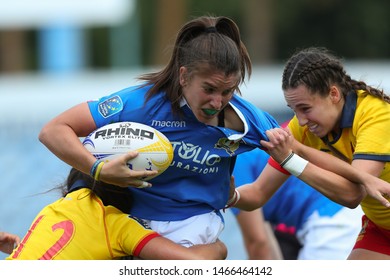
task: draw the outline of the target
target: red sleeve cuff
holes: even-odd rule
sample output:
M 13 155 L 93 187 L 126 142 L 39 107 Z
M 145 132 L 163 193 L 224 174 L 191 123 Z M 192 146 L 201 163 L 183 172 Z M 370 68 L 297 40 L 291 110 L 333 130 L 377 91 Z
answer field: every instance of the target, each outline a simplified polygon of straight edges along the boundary
M 144 237 L 135 249 L 133 253 L 133 256 L 138 257 L 140 253 L 143 248 L 148 242 L 154 238 L 162 236 L 155 232 L 152 232 L 152 233 Z
M 268 164 L 274 168 L 282 173 L 286 174 L 287 175 L 292 175 L 287 170 L 280 166 L 280 164 L 275 161 L 272 157 L 269 157 L 268 162 Z

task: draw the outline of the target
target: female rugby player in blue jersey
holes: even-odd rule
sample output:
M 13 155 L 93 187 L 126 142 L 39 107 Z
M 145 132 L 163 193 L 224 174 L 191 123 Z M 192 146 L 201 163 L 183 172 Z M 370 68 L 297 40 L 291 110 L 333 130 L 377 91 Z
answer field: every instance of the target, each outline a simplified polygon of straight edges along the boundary
M 132 153 L 104 164 L 99 171 L 101 181 L 124 187 L 131 186 L 134 202 L 130 211 L 133 216 L 146 220 L 156 232 L 185 246 L 215 242 L 224 226 L 220 211 L 228 201 L 230 180 L 236 155 L 261 146 L 260 140 L 267 140 L 266 130 L 279 127 L 274 118 L 240 97 L 239 87 L 251 73 L 251 60 L 241 39 L 238 27 L 231 19 L 224 17 L 209 17 L 205 16 L 194 19 L 185 24 L 178 33 L 169 63 L 160 71 L 140 76 L 143 84 L 130 87 L 96 100 L 79 104 L 56 117 L 44 126 L 39 135 L 40 141 L 59 158 L 75 168 L 87 174 L 95 175 L 93 166 L 96 160 L 82 145 L 79 138 L 86 136 L 97 128 L 113 122 L 128 121 L 138 122 L 154 127 L 167 136 L 174 148 L 174 158 L 171 166 L 162 174 L 148 182 L 142 181 L 141 177 L 156 174 L 150 171 L 134 171 L 127 168 L 126 162 L 137 154 Z M 333 161 L 335 171 L 344 176 L 333 173 L 323 176 L 320 167 L 309 164 L 310 168 L 304 172 L 309 179 L 311 175 L 317 179 L 311 181 L 314 186 L 323 184 L 331 192 L 341 189 L 349 191 L 343 198 L 348 202 L 357 196 L 361 196 L 361 189 L 358 183 L 373 185 L 373 180 L 369 177 L 357 172 L 347 164 L 341 161 Z M 326 156 L 318 156 L 318 151 L 312 149 L 313 157 L 328 162 Z

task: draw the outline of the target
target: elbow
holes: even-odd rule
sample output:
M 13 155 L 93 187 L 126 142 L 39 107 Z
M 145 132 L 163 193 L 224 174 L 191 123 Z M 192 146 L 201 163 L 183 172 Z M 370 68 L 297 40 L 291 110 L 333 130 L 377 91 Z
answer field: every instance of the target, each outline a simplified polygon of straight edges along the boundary
M 362 193 L 357 197 L 356 198 L 356 199 L 352 201 L 349 207 L 349 208 L 353 209 L 357 207 L 361 204 L 361 202 L 365 197 L 366 195 L 363 193 Z
M 341 204 L 346 207 L 351 208 L 349 209 L 354 209 L 359 206 L 362 200 L 364 199 L 365 195 L 364 193 L 358 193 L 354 195 L 350 195 L 347 197 L 341 202 L 338 202 Z
M 224 243 L 219 241 L 219 246 L 220 258 L 218 259 L 224 260 L 226 259 L 228 254 L 228 250 L 225 244 Z
M 38 136 L 38 140 L 42 143 L 44 144 L 45 143 L 46 135 L 47 135 L 47 131 L 46 127 L 43 127 Z
M 350 209 L 354 209 L 360 205 L 360 201 L 352 200 L 354 201 L 348 201 L 347 203 L 343 203 L 344 206 L 350 208 Z
M 50 131 L 50 129 L 46 124 L 41 130 L 38 135 L 38 139 L 41 143 L 47 147 L 51 146 L 50 145 L 50 138 L 52 138 Z
M 50 142 L 50 138 L 51 140 L 55 134 L 53 131 L 53 126 L 49 124 L 46 124 L 41 130 L 38 135 L 38 140 L 43 144 L 47 146 Z

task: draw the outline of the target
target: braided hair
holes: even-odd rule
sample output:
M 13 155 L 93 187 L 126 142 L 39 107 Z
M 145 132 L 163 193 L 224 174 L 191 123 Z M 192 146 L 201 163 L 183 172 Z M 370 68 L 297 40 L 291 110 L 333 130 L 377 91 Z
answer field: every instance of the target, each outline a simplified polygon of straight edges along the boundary
M 283 72 L 282 81 L 282 88 L 284 91 L 290 89 L 298 87 L 300 85 L 304 85 L 313 93 L 317 92 L 322 96 L 327 96 L 332 84 L 336 84 L 339 86 L 344 97 L 351 91 L 363 90 L 369 94 L 378 98 L 390 104 L 390 97 L 383 92 L 383 90 L 369 86 L 365 82 L 352 79 L 346 72 L 339 58 L 330 53 L 330 51 L 325 48 L 320 48 L 312 47 L 297 52 L 287 62 Z

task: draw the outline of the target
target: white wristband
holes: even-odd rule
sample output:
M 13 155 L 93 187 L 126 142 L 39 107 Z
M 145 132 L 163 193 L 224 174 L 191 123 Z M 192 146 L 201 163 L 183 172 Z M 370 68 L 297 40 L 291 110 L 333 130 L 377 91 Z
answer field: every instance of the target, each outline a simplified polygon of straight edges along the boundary
M 283 168 L 285 169 L 293 175 L 297 177 L 302 173 L 308 163 L 308 161 L 299 156 L 294 153 L 292 153 L 292 155 L 285 163 L 284 161 Z
M 236 188 L 232 198 L 228 201 L 225 207 L 225 208 L 229 208 L 234 206 L 238 202 L 240 198 L 240 194 Z

